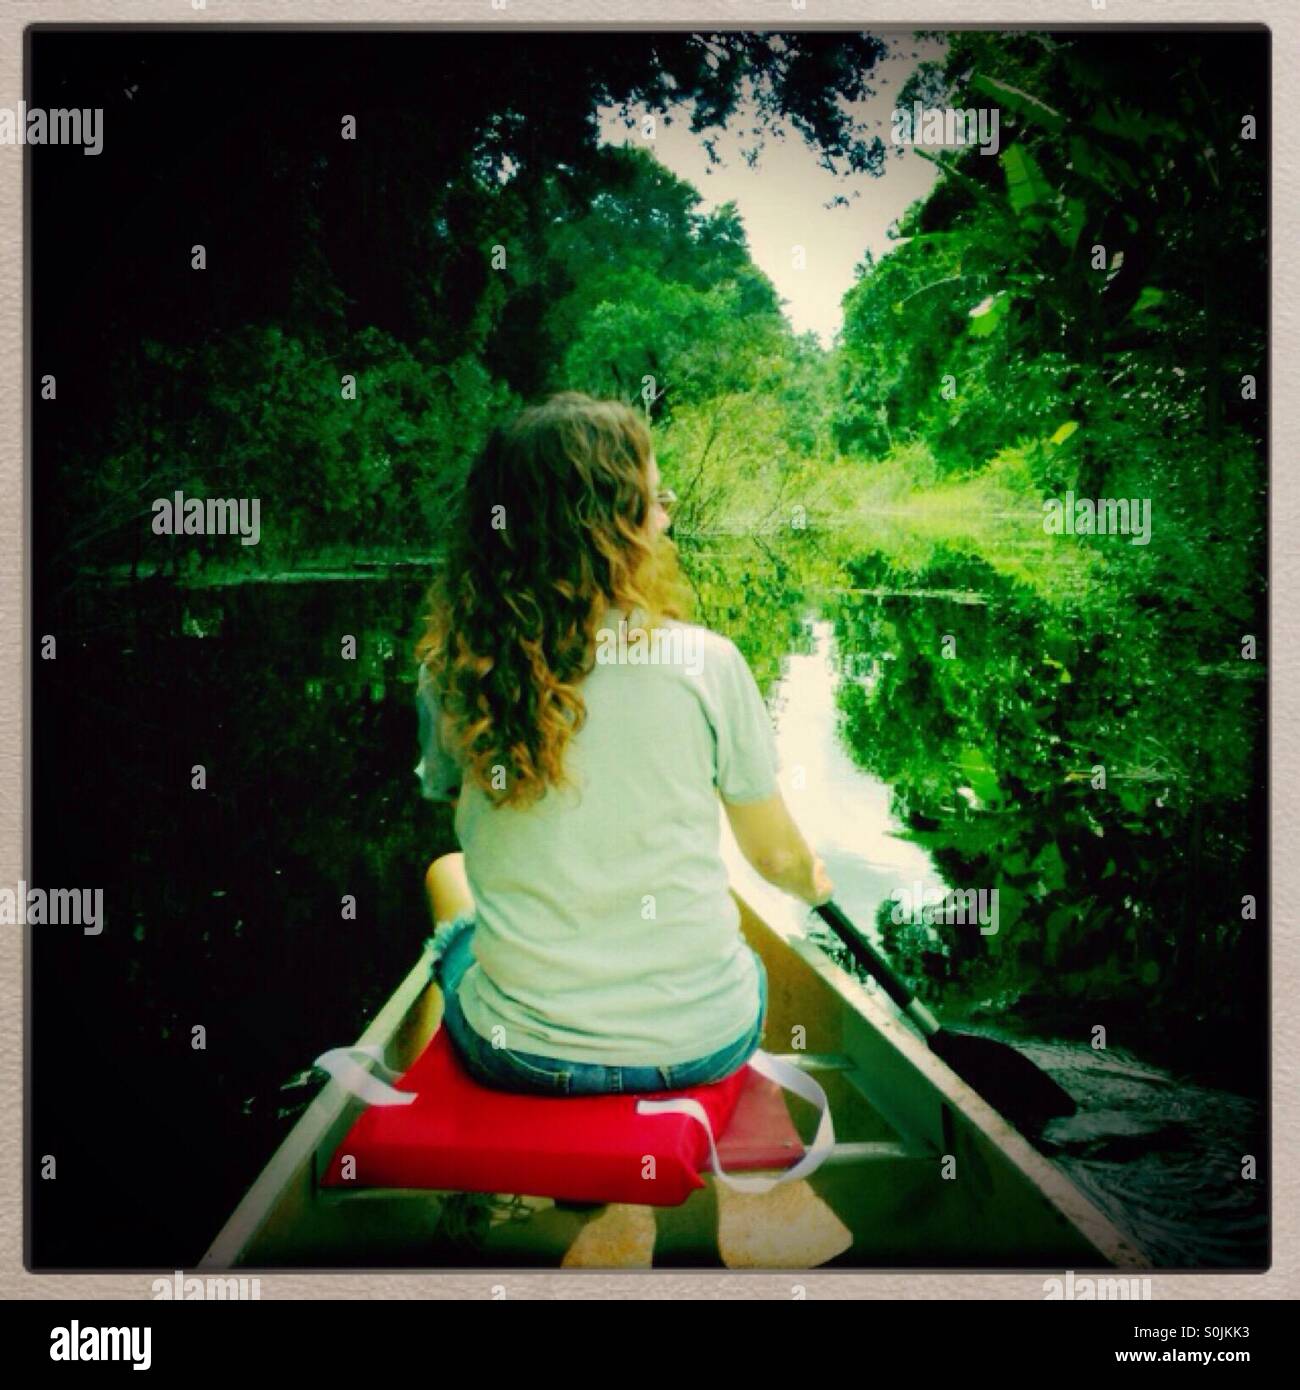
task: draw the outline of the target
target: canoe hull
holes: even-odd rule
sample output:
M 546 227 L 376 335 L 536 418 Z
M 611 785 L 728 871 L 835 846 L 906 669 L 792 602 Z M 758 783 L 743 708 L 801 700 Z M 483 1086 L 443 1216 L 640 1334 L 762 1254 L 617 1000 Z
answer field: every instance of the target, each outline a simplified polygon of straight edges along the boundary
M 738 897 L 744 934 L 768 967 L 769 1005 L 764 1047 L 809 1071 L 827 1091 L 836 1125 L 836 1151 L 808 1181 L 786 1184 L 763 1196 L 738 1195 L 704 1175 L 705 1186 L 676 1208 L 583 1205 L 518 1195 L 320 1188 L 316 1181 L 361 1110 L 358 1102 L 330 1082 L 299 1121 L 204 1257 L 200 1268 L 500 1267 L 1001 1268 L 1147 1268 L 1147 1259 L 1071 1182 L 926 1048 L 887 1001 L 858 983 L 809 942 L 779 936 Z M 389 1066 L 405 1071 L 440 1024 L 442 1001 L 424 955 L 359 1041 L 383 1045 Z M 805 1139 L 812 1137 L 813 1108 L 791 1096 L 791 1114 Z

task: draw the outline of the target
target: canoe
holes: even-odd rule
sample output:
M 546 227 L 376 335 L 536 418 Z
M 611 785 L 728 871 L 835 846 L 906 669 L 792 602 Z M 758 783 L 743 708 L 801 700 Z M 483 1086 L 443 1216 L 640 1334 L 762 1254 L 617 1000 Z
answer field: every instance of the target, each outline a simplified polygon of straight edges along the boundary
M 341 1189 L 318 1182 L 363 1105 L 331 1079 L 303 1114 L 208 1249 L 199 1268 L 554 1267 L 945 1268 L 1150 1269 L 1150 1261 L 1081 1191 L 934 1054 L 881 993 L 867 990 L 808 940 L 778 934 L 735 891 L 744 935 L 768 968 L 769 1006 L 763 1048 L 816 1077 L 831 1102 L 836 1147 L 814 1174 L 759 1195 L 736 1193 L 703 1172 L 704 1184 L 677 1207 L 576 1204 L 510 1193 L 496 1195 L 409 1189 Z M 400 1073 L 410 1067 L 439 1027 L 443 1002 L 426 951 L 358 1041 L 381 1046 L 386 1063 Z M 807 1141 L 815 1109 L 791 1095 L 790 1118 Z

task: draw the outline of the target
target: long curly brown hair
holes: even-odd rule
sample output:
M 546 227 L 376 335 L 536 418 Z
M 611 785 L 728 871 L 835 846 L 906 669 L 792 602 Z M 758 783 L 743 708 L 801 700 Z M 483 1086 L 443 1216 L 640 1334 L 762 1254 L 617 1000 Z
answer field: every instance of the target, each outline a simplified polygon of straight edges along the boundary
M 415 648 L 442 703 L 444 746 L 461 752 L 466 774 L 495 805 L 522 808 L 541 798 L 548 785 L 566 786 L 563 750 L 587 718 L 579 684 L 595 663 L 596 630 L 610 605 L 638 613 L 637 624 L 651 630 L 664 618 L 686 618 L 689 605 L 673 542 L 648 524 L 656 501 L 650 485 L 651 436 L 642 415 L 626 404 L 563 391 L 496 428 L 470 469 L 446 562 L 430 594 L 426 630 Z

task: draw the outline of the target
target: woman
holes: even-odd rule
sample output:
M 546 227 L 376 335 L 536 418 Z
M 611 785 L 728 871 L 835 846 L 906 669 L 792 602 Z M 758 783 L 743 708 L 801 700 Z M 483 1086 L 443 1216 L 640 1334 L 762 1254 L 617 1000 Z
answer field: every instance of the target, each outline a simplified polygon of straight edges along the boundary
M 552 1095 L 672 1090 L 724 1079 L 759 1047 L 766 1015 L 766 975 L 760 959 L 744 943 L 720 850 L 720 795 L 743 854 L 766 879 L 813 905 L 832 895 L 825 868 L 800 836 L 780 795 L 770 719 L 751 673 L 732 641 L 683 620 L 685 600 L 648 428 L 634 408 L 568 391 L 525 411 L 494 433 L 471 470 L 453 545 L 418 652 L 423 794 L 453 801 L 462 853 L 435 861 L 427 877 L 446 1027 L 469 1074 L 490 1087 Z

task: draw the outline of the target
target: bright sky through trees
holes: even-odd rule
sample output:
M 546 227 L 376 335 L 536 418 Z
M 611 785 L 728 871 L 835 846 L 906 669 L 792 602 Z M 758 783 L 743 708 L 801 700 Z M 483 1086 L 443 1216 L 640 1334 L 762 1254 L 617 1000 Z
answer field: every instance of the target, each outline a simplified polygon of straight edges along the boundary
M 841 298 L 854 282 L 854 270 L 868 249 L 877 259 L 891 248 L 886 230 L 912 202 L 928 193 L 936 178 L 935 166 L 909 149 L 900 154 L 891 146 L 884 176 L 832 174 L 820 164 L 820 155 L 791 130 L 783 139 L 769 139 L 752 167 L 741 152 L 749 146 L 751 120 L 742 106 L 725 132 L 707 131 L 724 163 L 711 166 L 702 134 L 692 133 L 685 114 L 667 124 L 660 118 L 653 142 L 641 135 L 641 110 L 633 111 L 636 124 L 629 130 L 613 107 L 600 111 L 601 137 L 607 143 L 640 145 L 701 192 L 705 211 L 734 200 L 744 223 L 753 260 L 773 280 L 795 332 L 813 331 L 827 348 L 842 325 Z M 946 45 L 941 39 L 914 40 L 909 36 L 886 36 L 891 51 L 873 75 L 874 98 L 848 108 L 867 122 L 867 133 L 888 141 L 899 90 L 921 60 L 941 61 Z M 805 247 L 804 269 L 796 269 L 796 246 Z M 827 207 L 838 196 L 849 202 Z

